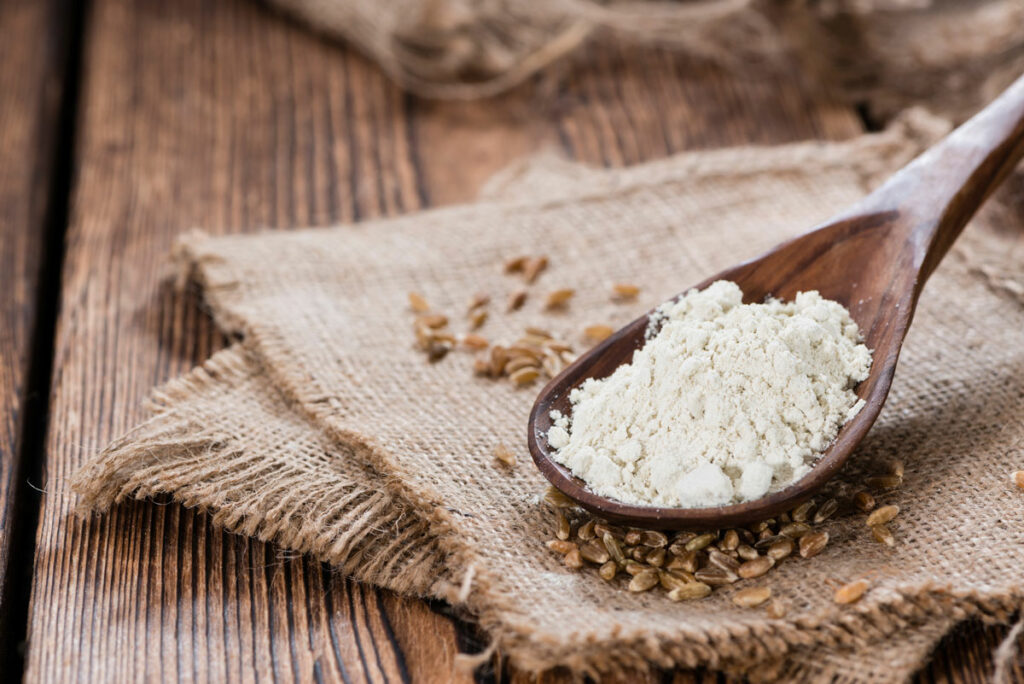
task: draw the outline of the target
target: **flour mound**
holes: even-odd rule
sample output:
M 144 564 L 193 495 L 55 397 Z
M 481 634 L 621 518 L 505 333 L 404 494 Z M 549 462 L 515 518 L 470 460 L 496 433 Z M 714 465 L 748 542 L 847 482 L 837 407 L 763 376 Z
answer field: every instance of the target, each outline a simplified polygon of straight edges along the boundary
M 817 291 L 800 292 L 792 302 L 773 300 L 760 304 L 742 304 L 742 292 L 734 282 L 718 281 L 701 291 L 693 290 L 659 308 L 652 318 L 648 341 L 631 360 L 605 379 L 587 381 L 571 393 L 572 418 L 553 411 L 548 440 L 555 457 L 599 494 L 632 504 L 695 508 L 726 505 L 756 499 L 804 477 L 846 421 L 863 407 L 852 389 L 868 376 L 872 352 L 861 343 L 858 327 L 842 304 L 822 298 Z

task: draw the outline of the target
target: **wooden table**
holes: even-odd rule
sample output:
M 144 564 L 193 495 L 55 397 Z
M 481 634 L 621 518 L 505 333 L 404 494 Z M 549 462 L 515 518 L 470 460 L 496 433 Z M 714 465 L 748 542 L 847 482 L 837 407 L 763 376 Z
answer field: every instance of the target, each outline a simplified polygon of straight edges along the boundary
M 476 103 L 433 103 L 404 94 L 361 57 L 245 0 L 92 0 L 6 0 L 0 4 L 0 352 L 0 668 L 9 682 L 22 667 L 28 680 L 243 680 L 447 681 L 456 652 L 481 647 L 471 627 L 450 618 L 444 607 L 401 598 L 347 581 L 317 562 L 212 528 L 206 517 L 172 504 L 135 502 L 94 520 L 76 519 L 66 478 L 88 456 L 144 416 L 140 403 L 151 388 L 202 361 L 225 344 L 194 295 L 178 296 L 165 284 L 174 235 L 196 226 L 218 233 L 353 221 L 471 199 L 487 176 L 516 157 L 552 145 L 570 157 L 599 165 L 630 164 L 691 148 L 854 136 L 864 129 L 855 112 L 812 93 L 795 75 L 744 79 L 667 52 L 610 45 L 595 49 L 506 96 Z M 946 639 L 921 681 L 985 681 L 1003 627 L 968 624 Z M 718 681 L 707 673 L 680 672 L 665 678 Z

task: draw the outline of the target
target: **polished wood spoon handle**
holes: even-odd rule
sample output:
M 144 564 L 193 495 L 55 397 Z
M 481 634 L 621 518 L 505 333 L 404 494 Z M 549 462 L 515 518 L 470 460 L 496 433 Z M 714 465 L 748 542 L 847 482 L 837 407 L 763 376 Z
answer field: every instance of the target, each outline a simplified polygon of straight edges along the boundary
M 847 216 L 877 214 L 895 211 L 900 214 L 898 223 L 904 230 L 912 268 L 919 272 L 914 295 L 918 293 L 974 213 L 1024 156 L 1024 76 L 1021 76 L 993 102 L 948 136 L 912 162 L 848 212 Z

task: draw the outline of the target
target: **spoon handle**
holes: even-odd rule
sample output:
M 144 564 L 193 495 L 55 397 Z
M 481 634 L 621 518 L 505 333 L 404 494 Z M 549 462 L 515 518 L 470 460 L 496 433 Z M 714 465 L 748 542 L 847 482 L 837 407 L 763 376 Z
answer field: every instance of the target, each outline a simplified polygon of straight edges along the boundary
M 1015 167 L 1024 154 L 1024 76 L 1021 76 L 988 106 L 913 161 L 855 207 L 852 213 L 899 212 L 912 265 L 920 271 L 915 288 L 918 292 L 981 204 Z

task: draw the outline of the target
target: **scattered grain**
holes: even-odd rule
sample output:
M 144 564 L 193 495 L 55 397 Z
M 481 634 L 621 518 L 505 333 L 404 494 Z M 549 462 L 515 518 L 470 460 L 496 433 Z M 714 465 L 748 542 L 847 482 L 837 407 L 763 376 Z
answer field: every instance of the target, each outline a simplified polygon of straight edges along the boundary
M 775 566 L 775 560 L 770 556 L 759 556 L 740 565 L 737 572 L 740 578 L 746 579 L 759 577 L 765 574 Z
M 791 555 L 794 549 L 794 544 L 792 540 L 788 538 L 783 538 L 775 541 L 770 545 L 766 553 L 767 556 L 772 558 L 777 562 Z
M 511 376 L 521 369 L 526 368 L 539 369 L 538 360 L 529 355 L 523 355 L 519 356 L 514 356 L 505 364 L 504 372 Z
M 654 530 L 642 530 L 640 536 L 640 543 L 645 546 L 653 548 L 662 548 L 667 546 L 668 542 L 667 536 L 662 532 Z
M 707 584 L 697 581 L 676 588 L 670 591 L 668 595 L 669 599 L 676 602 L 681 601 L 701 599 L 707 596 L 712 592 L 712 588 Z
M 787 537 L 797 539 L 803 536 L 811 531 L 811 527 L 805 523 L 801 522 L 792 522 L 785 524 L 779 531 L 779 535 Z
M 577 535 L 580 539 L 585 541 L 594 539 L 596 535 L 594 529 L 596 522 L 594 519 L 590 519 L 578 528 Z
M 1018 489 L 1024 490 L 1024 471 L 1017 471 L 1011 474 L 1011 478 L 1014 483 Z
M 408 299 L 410 307 L 415 313 L 425 313 L 429 311 L 430 307 L 427 301 L 421 294 L 414 292 L 408 292 Z
M 535 368 L 523 368 L 510 375 L 510 379 L 518 386 L 524 386 L 530 384 L 539 377 L 539 371 Z
M 895 538 L 889 527 L 885 524 L 879 524 L 871 527 L 870 529 L 875 540 L 892 548 L 895 544 Z
M 473 312 L 469 315 L 470 328 L 473 330 L 477 330 L 484 325 L 488 318 L 488 310 L 480 309 Z
M 791 518 L 794 522 L 806 522 L 810 516 L 810 513 L 813 509 L 815 505 L 815 501 L 812 499 L 801 504 L 793 509 L 790 514 Z
M 505 272 L 509 274 L 522 272 L 526 263 L 529 258 L 528 256 L 519 256 L 510 259 L 505 262 L 503 267 Z
M 784 618 L 787 612 L 785 605 L 778 599 L 773 599 L 766 608 L 766 613 L 769 618 L 778 619 Z
M 666 566 L 668 570 L 678 570 L 693 573 L 699 568 L 699 551 L 693 551 L 684 551 L 683 554 L 672 558 Z
M 704 533 L 692 539 L 686 543 L 685 548 L 688 551 L 694 551 L 704 549 L 718 537 L 715 533 Z
M 639 286 L 628 283 L 613 283 L 612 288 L 613 298 L 621 300 L 625 300 L 632 299 L 638 296 L 640 290 Z
M 715 566 L 700 569 L 693 574 L 697 580 L 713 586 L 724 586 L 738 581 L 739 576 L 722 568 Z
M 902 484 L 902 477 L 894 475 L 880 475 L 867 478 L 864 483 L 872 489 L 885 490 L 895 489 Z
M 605 532 L 602 536 L 602 541 L 611 558 L 620 566 L 624 566 L 626 563 L 626 559 L 619 543 L 610 532 Z
M 745 561 L 750 561 L 759 557 L 758 551 L 748 544 L 742 544 L 737 549 L 738 556 Z
M 471 333 L 469 333 L 462 336 L 460 341 L 463 346 L 469 349 L 476 350 L 488 349 L 489 344 L 488 340 L 483 336 Z
M 448 318 L 441 314 L 425 314 L 417 317 L 417 323 L 418 323 L 431 329 L 436 329 L 444 327 L 448 324 Z
M 707 550 L 709 563 L 731 573 L 735 573 L 740 568 L 740 563 L 735 559 L 714 547 L 709 547 Z
M 491 298 L 489 294 L 482 292 L 477 292 L 472 296 L 467 305 L 467 313 L 472 314 L 475 310 L 488 304 Z
M 845 585 L 836 591 L 834 598 L 835 602 L 841 604 L 850 604 L 859 600 L 864 594 L 870 586 L 868 581 L 864 579 L 860 579 Z
M 867 526 L 871 527 L 887 523 L 894 519 L 898 515 L 900 508 L 896 505 L 887 505 L 876 509 L 867 516 L 866 522 Z
M 532 284 L 537 278 L 546 268 L 548 264 L 548 258 L 545 256 L 537 256 L 529 259 L 525 261 L 522 267 L 522 271 L 526 282 Z
M 556 537 L 561 540 L 568 540 L 571 535 L 571 526 L 567 518 L 561 509 L 556 509 L 555 513 L 556 517 Z
M 799 553 L 802 558 L 810 558 L 819 554 L 825 547 L 829 540 L 829 535 L 827 531 L 820 530 L 808 534 L 800 538 L 799 545 Z
M 614 579 L 618 571 L 619 566 L 614 560 L 610 560 L 601 566 L 598 572 L 599 576 L 606 581 L 610 581 Z
M 495 447 L 494 456 L 497 461 L 508 467 L 514 467 L 516 463 L 516 459 L 514 453 L 507 447 L 503 444 L 500 444 Z
M 633 528 L 626 531 L 623 539 L 624 543 L 630 546 L 635 546 L 641 544 L 641 530 Z
M 450 344 L 443 342 L 431 342 L 427 348 L 427 355 L 429 363 L 435 363 L 443 359 L 447 355 L 451 348 Z
M 659 583 L 659 576 L 657 570 L 649 569 L 635 575 L 628 585 L 629 592 L 644 592 L 649 590 Z
M 575 290 L 570 288 L 565 288 L 552 291 L 547 295 L 544 305 L 546 309 L 552 309 L 561 308 L 567 305 L 569 301 L 575 294 Z
M 854 497 L 854 504 L 861 512 L 869 512 L 875 507 L 876 503 L 875 499 L 871 493 L 865 490 L 857 493 Z
M 747 608 L 760 606 L 771 598 L 771 588 L 764 586 L 759 587 L 749 587 L 736 592 L 732 598 L 733 603 L 737 606 Z
M 578 547 L 576 543 L 565 540 L 557 539 L 548 541 L 547 544 L 548 548 L 558 553 L 563 555 L 577 549 Z
M 525 303 L 527 296 L 526 290 L 519 289 L 513 292 L 509 296 L 507 302 L 507 311 L 511 312 L 519 310 Z
M 831 498 L 822 503 L 822 504 L 815 513 L 813 517 L 813 522 L 816 524 L 820 524 L 828 519 L 837 511 L 839 506 L 838 502 L 835 498 Z
M 595 564 L 604 564 L 610 560 L 610 556 L 605 547 L 594 540 L 580 547 L 580 552 L 583 559 Z
M 665 564 L 666 558 L 666 552 L 664 548 L 656 548 L 648 551 L 645 557 L 645 562 L 652 567 L 660 568 Z
M 588 326 L 584 330 L 584 335 L 588 338 L 593 340 L 596 342 L 600 342 L 608 338 L 614 333 L 614 329 L 611 326 L 600 324 Z
M 583 562 L 579 549 L 568 552 L 563 559 L 563 564 L 570 569 L 578 569 L 583 566 Z
M 571 508 L 575 506 L 575 502 L 559 490 L 552 486 L 548 486 L 543 497 L 548 504 L 557 509 L 564 508 Z

